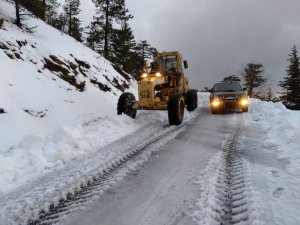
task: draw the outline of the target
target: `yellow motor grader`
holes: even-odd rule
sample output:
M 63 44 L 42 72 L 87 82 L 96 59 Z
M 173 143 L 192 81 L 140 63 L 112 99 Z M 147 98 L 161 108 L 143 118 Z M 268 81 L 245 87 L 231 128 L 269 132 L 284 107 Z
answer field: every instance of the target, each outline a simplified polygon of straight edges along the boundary
M 192 111 L 198 107 L 197 91 L 189 89 L 189 83 L 188 79 L 183 72 L 183 66 L 186 70 L 188 66 L 187 61 L 183 61 L 181 55 L 177 50 L 172 52 L 166 52 L 158 53 L 155 61 L 151 63 L 150 70 L 148 70 L 148 66 L 146 66 L 145 70 L 138 79 L 138 100 L 137 102 L 133 93 L 125 92 L 119 97 L 117 108 L 118 115 L 125 114 L 133 118 L 135 118 L 137 110 L 168 110 L 168 116 L 170 125 L 180 125 L 183 121 L 185 105 L 188 111 Z

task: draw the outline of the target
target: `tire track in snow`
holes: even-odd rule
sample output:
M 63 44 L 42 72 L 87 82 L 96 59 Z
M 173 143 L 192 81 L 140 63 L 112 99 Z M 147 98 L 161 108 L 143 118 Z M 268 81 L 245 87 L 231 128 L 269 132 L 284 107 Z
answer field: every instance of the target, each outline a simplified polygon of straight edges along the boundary
M 85 185 L 81 185 L 80 188 L 73 193 L 68 193 L 65 199 L 60 199 L 57 205 L 51 204 L 48 212 L 40 212 L 39 219 L 29 222 L 28 225 L 35 225 L 54 224 L 62 220 L 65 216 L 74 211 L 87 204 L 92 200 L 99 198 L 99 196 L 105 192 L 109 191 L 109 189 L 112 185 L 121 180 L 129 173 L 136 170 L 138 166 L 146 162 L 153 153 L 158 151 L 160 147 L 164 145 L 167 142 L 173 139 L 181 130 L 167 130 L 168 132 L 162 133 L 157 137 L 137 146 L 125 155 L 118 159 L 115 159 L 111 166 L 106 168 L 98 177 L 92 177 L 92 179 L 88 180 Z M 167 138 L 163 136 L 168 135 Z
M 176 136 L 185 129 L 186 125 L 191 122 L 199 116 L 199 113 L 195 113 L 190 120 L 178 126 L 172 126 L 166 125 L 157 130 L 149 135 L 150 137 L 139 143 L 132 145 L 122 152 L 125 154 L 116 155 L 110 162 L 107 162 L 102 168 L 102 169 L 93 175 L 86 178 L 79 183 L 75 189 L 70 191 L 66 194 L 58 199 L 47 208 L 46 209 L 31 217 L 26 224 L 31 225 L 43 225 L 59 223 L 62 219 L 72 212 L 86 205 L 91 201 L 98 198 L 105 192 L 109 191 L 109 188 L 116 183 L 124 178 L 129 173 L 136 170 L 139 166 L 148 161 L 152 154 L 159 151 L 161 147 Z
M 202 176 L 199 178 L 199 182 L 202 187 L 203 193 L 196 204 L 197 210 L 191 214 L 198 224 L 218 224 L 223 225 L 240 224 L 247 225 L 258 224 L 257 218 L 258 218 L 255 204 L 253 187 L 251 183 L 249 167 L 248 163 L 241 155 L 240 146 L 242 135 L 242 126 L 244 125 L 237 125 L 237 128 L 231 133 L 227 137 L 222 146 L 222 152 L 211 160 L 206 170 L 202 172 Z M 244 122 L 242 121 L 236 121 L 241 124 Z
M 218 179 L 222 185 L 218 188 L 221 193 L 219 197 L 222 203 L 223 203 L 220 217 L 221 219 L 221 224 L 227 225 L 232 224 L 236 224 L 243 221 L 243 222 L 248 221 L 249 214 L 248 209 L 248 187 L 252 184 L 247 181 L 248 175 L 247 177 L 244 161 L 241 157 L 238 145 L 240 137 L 240 129 L 238 128 L 233 134 L 229 136 L 223 147 L 223 154 L 222 163 L 221 167 L 219 171 Z

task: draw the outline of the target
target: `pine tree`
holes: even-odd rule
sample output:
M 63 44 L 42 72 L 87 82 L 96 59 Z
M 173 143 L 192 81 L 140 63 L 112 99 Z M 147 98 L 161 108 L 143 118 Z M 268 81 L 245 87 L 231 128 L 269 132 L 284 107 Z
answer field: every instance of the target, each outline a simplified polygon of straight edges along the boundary
M 87 41 L 86 45 L 95 51 L 100 53 L 101 55 L 103 52 L 103 48 L 104 44 L 103 43 L 104 37 L 104 33 L 102 29 L 103 25 L 103 21 L 99 17 L 95 17 L 88 28 L 89 30 L 87 33 L 88 37 L 87 35 L 86 43 Z
M 112 43 L 112 51 L 113 53 L 112 62 L 121 67 L 125 71 L 132 74 L 133 70 L 132 59 L 133 54 L 132 53 L 136 44 L 134 38 L 133 32 L 129 25 L 126 21 L 124 21 L 121 27 L 121 29 L 115 29 L 113 34 Z
M 44 22 L 45 21 L 46 15 L 46 0 L 42 0 L 41 5 L 41 18 Z
M 234 82 L 232 81 L 240 82 L 241 81 L 240 78 L 235 75 L 229 75 L 231 76 L 224 77 L 223 82 Z
M 72 34 L 70 35 L 73 37 L 78 41 L 82 42 L 82 33 L 83 29 L 80 26 L 81 23 L 79 19 L 77 18 L 73 18 L 72 22 L 71 23 Z
M 65 32 L 65 28 L 67 24 L 67 19 L 65 15 L 66 14 L 60 13 L 57 17 L 53 17 L 53 18 L 49 24 L 63 32 Z
M 153 58 L 153 53 L 151 47 L 151 45 L 145 40 L 141 40 L 137 45 L 135 48 L 136 52 L 139 56 L 138 65 L 140 68 L 143 68 L 144 64 L 144 62 L 146 59 Z
M 242 76 L 243 77 L 245 81 L 244 85 L 246 86 L 248 90 L 248 94 L 250 97 L 254 97 L 254 89 L 260 86 L 266 82 L 266 78 L 263 78 L 262 74 L 263 72 L 263 65 L 261 64 L 248 63 L 244 69 L 244 73 L 243 71 Z
M 22 25 L 22 17 L 25 16 L 30 16 L 34 15 L 40 18 L 42 18 L 43 12 L 43 6 L 41 1 L 37 0 L 29 0 L 31 1 L 25 0 L 15 0 L 15 5 L 16 21 L 15 21 L 17 26 L 21 27 Z
M 65 0 L 64 10 L 66 15 L 68 28 L 67 29 L 67 33 L 71 36 L 75 38 L 76 40 L 81 41 L 82 28 L 80 28 L 81 21 L 77 17 L 80 12 L 79 5 L 80 7 L 80 0 Z
M 16 20 L 16 25 L 19 27 L 21 27 L 22 24 L 21 23 L 20 9 L 20 5 L 19 0 L 15 0 L 15 6 Z
M 157 53 L 157 49 L 153 47 L 145 40 L 141 40 L 134 48 L 134 52 L 132 54 L 132 60 L 133 74 L 136 79 L 137 79 L 140 74 L 143 70 L 145 62 L 145 60 L 150 59 L 152 59 L 154 62 L 156 59 Z
M 300 109 L 300 66 L 299 59 L 296 46 L 293 46 L 291 53 L 289 56 L 288 62 L 290 63 L 287 69 L 286 70 L 286 76 L 285 76 L 283 81 L 280 81 L 279 86 L 283 88 L 284 92 L 282 98 L 283 102 L 287 108 L 292 109 Z
M 44 7 L 43 6 L 43 1 L 37 0 L 29 0 L 31 1 L 25 0 L 19 0 L 20 4 L 29 11 L 30 11 L 29 13 L 25 13 L 25 15 L 30 15 L 30 14 L 35 16 L 39 18 L 43 18 Z
M 43 5 L 45 7 L 44 12 L 44 21 L 50 25 L 56 27 L 56 26 L 58 22 L 57 20 L 59 19 L 58 10 L 60 6 L 60 4 L 56 1 L 58 0 L 44 0 Z
M 100 26 L 102 34 L 100 36 L 104 36 L 104 46 L 103 53 L 104 57 L 108 58 L 109 59 L 110 58 L 109 51 L 111 47 L 111 42 L 114 30 L 113 28 L 113 24 L 115 23 L 119 23 L 125 20 L 128 20 L 133 17 L 129 14 L 128 15 L 128 10 L 125 5 L 125 0 L 93 0 L 94 4 L 95 2 L 97 17 L 96 15 L 95 20 L 99 22 L 93 24 Z

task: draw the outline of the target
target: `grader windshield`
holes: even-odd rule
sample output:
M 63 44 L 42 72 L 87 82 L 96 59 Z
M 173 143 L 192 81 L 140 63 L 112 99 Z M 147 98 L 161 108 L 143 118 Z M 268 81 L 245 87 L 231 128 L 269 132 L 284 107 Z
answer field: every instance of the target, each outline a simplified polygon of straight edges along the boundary
M 159 58 L 159 67 L 160 71 L 164 73 L 173 72 L 178 72 L 177 69 L 177 56 L 173 55 L 169 55 L 167 56 L 166 56 Z

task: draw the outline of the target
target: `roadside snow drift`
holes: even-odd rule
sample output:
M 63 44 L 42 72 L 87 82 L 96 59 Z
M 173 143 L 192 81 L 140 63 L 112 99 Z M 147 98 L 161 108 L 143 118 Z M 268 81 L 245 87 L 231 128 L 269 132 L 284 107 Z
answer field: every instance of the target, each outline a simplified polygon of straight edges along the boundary
M 255 99 L 252 99 L 252 105 L 250 106 L 250 110 L 251 120 L 247 120 L 253 124 L 258 124 L 262 127 L 265 132 L 264 143 L 264 147 L 273 150 L 277 158 L 281 160 L 285 160 L 289 163 L 287 169 L 290 173 L 296 175 L 294 176 L 300 177 L 300 153 L 299 149 L 300 143 L 300 111 L 294 111 L 286 109 L 284 105 L 281 103 L 266 102 Z
M 136 85 L 129 75 L 121 71 L 117 72 L 112 64 L 101 56 L 75 40 L 37 19 L 27 18 L 23 21 L 24 27 L 21 29 L 14 25 L 14 5 L 6 1 L 0 0 L 0 18 L 5 19 L 0 31 L 0 74 L 1 78 L 0 87 L 0 169 L 1 173 L 0 180 L 0 192 L 10 190 L 12 184 L 16 183 L 20 180 L 26 180 L 29 175 L 33 177 L 41 171 L 79 155 L 94 150 L 95 146 L 104 145 L 127 133 L 136 128 L 131 121 L 124 117 L 115 118 L 117 101 L 120 94 L 124 91 L 135 92 Z M 99 127 L 85 127 L 98 120 Z M 84 132 L 94 133 L 87 138 L 82 138 Z M 115 130 L 116 127 L 122 127 L 122 124 L 127 124 L 122 128 Z

